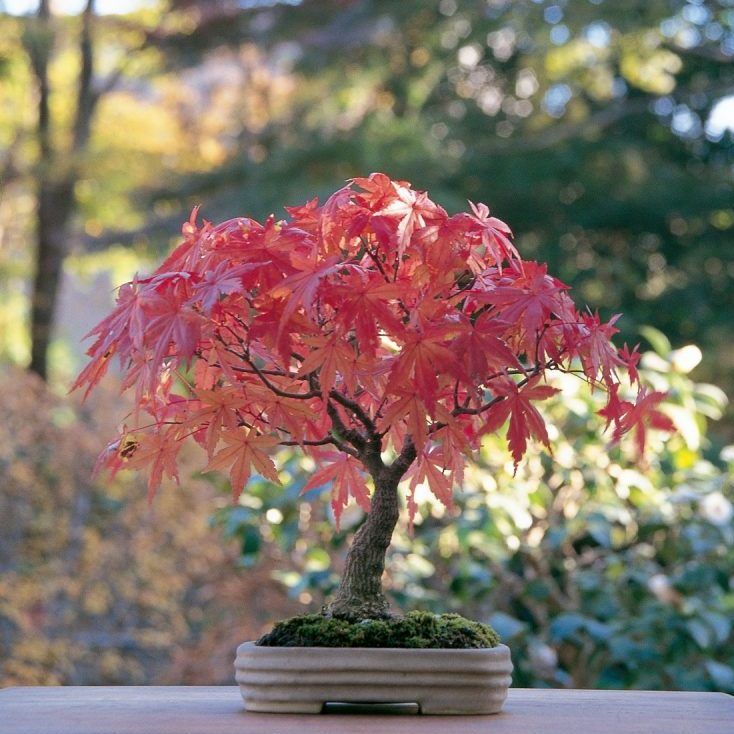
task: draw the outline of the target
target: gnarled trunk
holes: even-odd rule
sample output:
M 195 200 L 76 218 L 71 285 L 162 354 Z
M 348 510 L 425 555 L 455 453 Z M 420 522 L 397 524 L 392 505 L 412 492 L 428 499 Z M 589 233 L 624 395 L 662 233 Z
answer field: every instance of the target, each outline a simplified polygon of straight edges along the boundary
M 368 618 L 385 618 L 390 616 L 388 602 L 382 590 L 382 577 L 385 567 L 385 558 L 399 515 L 398 492 L 398 478 L 384 470 L 373 476 L 375 488 L 370 513 L 355 535 L 348 553 L 341 582 L 335 597 L 325 610 L 328 615 L 355 621 Z

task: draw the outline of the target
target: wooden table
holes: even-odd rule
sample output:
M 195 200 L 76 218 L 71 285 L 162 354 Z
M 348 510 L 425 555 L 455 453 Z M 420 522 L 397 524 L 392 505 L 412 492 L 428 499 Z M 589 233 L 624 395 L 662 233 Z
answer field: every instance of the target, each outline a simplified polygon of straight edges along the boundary
M 473 716 L 417 717 L 403 714 L 375 715 L 332 713 L 311 716 L 249 713 L 244 711 L 238 689 L 234 687 L 32 687 L 0 690 L 0 733 L 5 734 L 331 734 L 415 734 L 483 734 L 734 734 L 734 697 L 719 693 L 563 690 L 511 689 L 503 713 L 492 716 Z

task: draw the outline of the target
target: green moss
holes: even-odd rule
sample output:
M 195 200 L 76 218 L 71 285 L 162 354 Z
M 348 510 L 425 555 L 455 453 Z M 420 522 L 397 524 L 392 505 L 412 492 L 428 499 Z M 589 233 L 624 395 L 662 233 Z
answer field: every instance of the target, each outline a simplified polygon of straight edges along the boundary
M 393 617 L 386 619 L 366 619 L 358 622 L 326 617 L 320 614 L 302 615 L 278 622 L 272 630 L 256 643 L 262 646 L 287 647 L 341 647 L 454 649 L 495 647 L 501 641 L 496 632 L 488 625 L 469 620 L 456 614 L 435 615 L 429 612 L 413 611 L 404 616 Z

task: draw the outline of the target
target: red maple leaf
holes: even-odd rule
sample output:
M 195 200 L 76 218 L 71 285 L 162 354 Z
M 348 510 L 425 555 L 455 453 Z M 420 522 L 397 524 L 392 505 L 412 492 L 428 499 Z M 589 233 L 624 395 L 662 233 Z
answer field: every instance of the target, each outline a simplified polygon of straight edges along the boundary
M 459 360 L 466 379 L 469 384 L 482 384 L 491 373 L 500 372 L 511 367 L 519 367 L 519 360 L 503 338 L 508 331 L 509 325 L 506 321 L 492 317 L 490 313 L 484 312 L 472 323 L 470 319 L 465 319 L 466 328 L 452 343 L 451 348 Z
M 544 419 L 530 401 L 546 399 L 560 390 L 547 385 L 537 385 L 539 378 L 536 377 L 521 387 L 510 379 L 502 378 L 491 382 L 491 389 L 498 399 L 488 412 L 485 424 L 482 429 L 483 433 L 497 431 L 509 417 L 507 439 L 516 469 L 526 450 L 527 441 L 531 436 L 541 441 L 546 447 L 551 448 Z
M 450 340 L 467 327 L 455 322 L 421 324 L 415 329 L 406 329 L 403 338 L 403 348 L 395 359 L 390 375 L 387 390 L 391 391 L 403 386 L 412 384 L 427 407 L 431 409 L 435 403 L 438 386 L 438 376 L 457 371 L 457 357 L 449 347 Z
M 177 358 L 186 359 L 193 355 L 200 337 L 204 317 L 180 299 L 172 288 L 161 293 L 155 290 L 145 297 L 145 309 L 147 320 L 145 332 L 145 341 L 152 351 L 152 361 L 154 365 L 160 365 L 172 345 L 174 343 Z
M 182 425 L 185 430 L 195 428 L 202 432 L 201 441 L 211 458 L 223 430 L 235 430 L 241 421 L 238 411 L 244 408 L 246 403 L 246 398 L 242 390 L 233 386 L 222 389 L 197 389 L 195 393 L 196 399 L 189 401 L 190 410 Z
M 404 392 L 386 408 L 379 423 L 381 430 L 390 430 L 400 441 L 393 441 L 398 445 L 402 445 L 404 435 L 410 435 L 413 443 L 419 451 L 423 449 L 427 439 L 428 431 L 426 419 L 427 415 L 427 409 L 420 396 L 415 392 Z
M 641 358 L 641 355 L 638 350 L 639 344 L 634 347 L 630 350 L 627 344 L 625 343 L 618 353 L 620 359 L 626 368 L 631 382 L 639 382 L 639 375 L 637 370 L 637 366 Z
M 379 329 L 394 335 L 402 332 L 402 323 L 395 313 L 395 304 L 405 293 L 405 289 L 401 284 L 385 281 L 380 274 L 375 274 L 371 277 L 361 272 L 353 272 L 343 278 L 341 282 L 328 288 L 325 297 L 327 301 L 335 305 L 335 322 L 339 328 L 345 331 L 354 331 L 361 351 L 374 352 L 379 342 Z
M 499 280 L 498 284 L 485 290 L 473 289 L 471 294 L 480 303 L 486 303 L 495 306 L 496 312 L 503 320 L 522 328 L 524 335 L 524 345 L 532 347 L 538 334 L 542 332 L 544 326 L 551 314 L 565 311 L 561 297 L 567 286 L 547 274 L 547 266 L 525 261 L 522 272 L 514 268 L 505 271 L 506 276 Z
M 501 274 L 503 261 L 520 261 L 520 257 L 518 252 L 511 241 L 512 233 L 508 225 L 495 217 L 490 216 L 490 210 L 483 202 L 476 205 L 469 201 L 473 214 L 470 218 L 479 229 L 481 245 L 485 248 L 485 252 L 491 256 L 491 265 L 497 265 Z
M 178 427 L 160 430 L 129 434 L 124 437 L 118 446 L 118 455 L 122 460 L 126 469 L 148 469 L 148 501 L 151 502 L 165 475 L 178 482 L 177 457 L 182 444 L 176 435 Z
M 615 322 L 619 319 L 620 314 L 615 315 L 606 323 L 602 323 L 598 314 L 582 314 L 581 329 L 581 334 L 576 344 L 576 349 L 588 378 L 593 382 L 599 373 L 608 378 L 612 369 L 623 364 L 614 345 L 610 341 L 612 336 L 619 330 L 614 327 Z
M 348 392 L 353 393 L 356 387 L 355 367 L 357 356 L 353 348 L 346 343 L 338 334 L 326 336 L 305 337 L 304 341 L 311 349 L 305 358 L 298 372 L 299 377 L 314 372 L 318 373 L 319 383 L 325 402 L 332 388 L 337 384 L 337 377 L 340 377 Z
M 445 212 L 428 198 L 426 192 L 418 192 L 400 183 L 393 181 L 395 196 L 389 203 L 377 212 L 379 216 L 399 219 L 396 232 L 397 258 L 399 262 L 410 243 L 414 230 L 426 226 L 426 218 L 445 217 Z
M 333 255 L 323 260 L 319 260 L 317 252 L 304 257 L 294 253 L 291 259 L 298 272 L 286 278 L 270 291 L 270 295 L 277 299 L 285 299 L 285 304 L 281 317 L 281 330 L 285 327 L 288 319 L 296 310 L 302 307 L 307 314 L 311 314 L 316 298 L 317 291 L 323 279 L 339 267 L 339 256 Z
M 233 267 L 227 260 L 223 260 L 213 268 L 205 272 L 201 280 L 194 286 L 193 291 L 192 302 L 200 301 L 202 310 L 205 314 L 209 314 L 222 296 L 238 292 L 243 289 L 243 276 L 267 263 L 250 263 Z
M 227 446 L 214 455 L 203 471 L 223 471 L 228 469 L 232 488 L 233 502 L 237 499 L 247 484 L 253 468 L 261 475 L 276 484 L 280 484 L 277 469 L 266 451 L 279 444 L 279 438 L 272 436 L 259 434 L 251 429 L 224 429 L 220 436 Z
M 410 474 L 410 489 L 412 493 L 418 485 L 425 482 L 435 497 L 447 507 L 451 508 L 453 504 L 452 499 L 453 473 L 446 468 L 441 447 L 435 446 L 420 453 Z
M 354 498 L 362 509 L 367 513 L 370 508 L 370 498 L 365 479 L 364 470 L 360 462 L 350 455 L 337 452 L 321 452 L 317 454 L 318 463 L 329 462 L 326 466 L 316 471 L 302 489 L 301 494 L 322 486 L 331 483 L 331 504 L 338 529 L 343 509 L 347 506 L 350 497 Z
M 658 406 L 666 399 L 667 393 L 656 391 L 648 391 L 646 387 L 640 386 L 634 403 L 624 401 L 623 406 L 623 412 L 613 434 L 613 440 L 617 441 L 625 434 L 634 430 L 635 442 L 640 458 L 644 455 L 646 443 L 646 433 L 649 428 L 670 432 L 675 431 L 675 425 L 669 417 L 658 410 Z

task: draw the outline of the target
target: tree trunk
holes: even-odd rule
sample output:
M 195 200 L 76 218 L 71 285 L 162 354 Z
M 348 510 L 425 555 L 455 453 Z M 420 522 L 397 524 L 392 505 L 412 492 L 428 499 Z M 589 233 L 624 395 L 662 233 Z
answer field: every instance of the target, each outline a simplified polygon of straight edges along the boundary
M 357 532 L 348 553 L 340 586 L 333 601 L 326 608 L 327 615 L 356 621 L 369 618 L 385 618 L 390 616 L 389 605 L 382 589 L 382 577 L 385 567 L 385 557 L 399 516 L 398 489 L 399 478 L 386 470 L 373 475 L 375 487 L 371 509 L 364 523 Z
M 37 131 L 40 154 L 37 178 L 37 200 L 36 267 L 31 304 L 31 360 L 29 369 L 46 381 L 48 374 L 48 349 L 51 338 L 69 232 L 69 223 L 75 207 L 74 187 L 79 175 L 79 158 L 88 145 L 93 115 L 100 96 L 93 91 L 94 64 L 92 27 L 95 14 L 95 0 L 87 0 L 83 11 L 79 47 L 81 63 L 72 136 L 71 150 L 64 157 L 53 146 L 51 110 L 49 102 L 51 92 L 48 69 L 54 42 L 54 25 L 49 0 L 40 0 L 35 24 L 26 38 L 26 45 L 38 87 L 38 108 Z
M 36 267 L 31 304 L 31 360 L 29 368 L 46 381 L 48 374 L 47 356 L 51 338 L 66 248 L 66 238 L 68 234 L 68 224 L 73 206 L 73 183 L 67 181 L 51 182 L 44 180 L 42 174 L 38 196 Z

